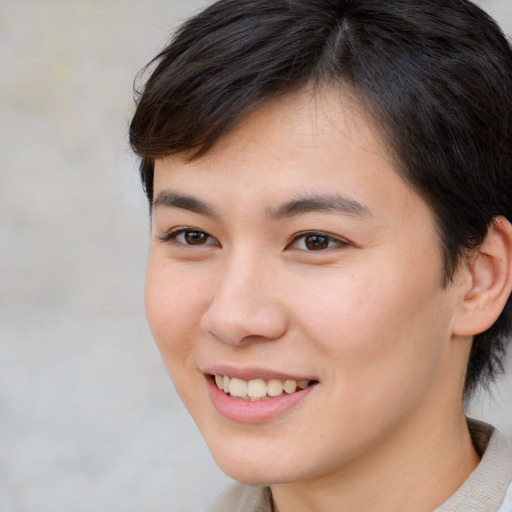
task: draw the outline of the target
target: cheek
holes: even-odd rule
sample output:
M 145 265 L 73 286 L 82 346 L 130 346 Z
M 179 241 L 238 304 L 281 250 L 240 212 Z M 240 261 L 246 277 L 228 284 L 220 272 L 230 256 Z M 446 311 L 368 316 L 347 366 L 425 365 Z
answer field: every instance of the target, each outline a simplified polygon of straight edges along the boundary
M 314 288 L 309 287 L 309 299 L 300 303 L 300 311 L 297 316 L 310 319 L 307 324 L 303 322 L 303 329 L 307 331 L 307 335 L 331 362 L 332 379 L 343 377 L 343 382 L 360 390 L 374 385 L 378 387 L 388 382 L 390 387 L 399 387 L 433 372 L 441 355 L 443 344 L 449 335 L 449 324 L 444 301 L 445 297 L 436 279 L 436 274 L 419 276 L 412 271 L 404 272 L 403 264 L 400 268 L 387 266 L 385 273 L 378 270 L 359 274 L 341 273 L 316 282 Z M 305 295 L 296 290 L 292 296 L 300 297 Z
M 449 331 L 447 316 L 441 313 L 443 294 L 430 286 L 407 280 L 359 276 L 323 284 L 309 301 L 309 322 L 301 324 L 307 339 L 313 342 L 324 363 L 322 378 L 329 397 L 327 410 L 319 410 L 318 415 L 325 420 L 314 427 L 326 436 L 338 436 L 338 432 L 352 439 L 370 440 L 384 434 L 398 419 L 413 413 L 433 390 L 442 365 L 444 341 Z M 307 308 L 304 302 L 301 317 L 306 314 Z
M 145 297 L 146 313 L 150 329 L 167 366 L 173 363 L 175 359 L 182 359 L 192 348 L 192 333 L 198 328 L 200 316 L 201 298 L 198 294 L 199 284 L 185 271 L 181 271 L 175 267 L 159 263 L 158 259 L 150 257 L 146 274 Z

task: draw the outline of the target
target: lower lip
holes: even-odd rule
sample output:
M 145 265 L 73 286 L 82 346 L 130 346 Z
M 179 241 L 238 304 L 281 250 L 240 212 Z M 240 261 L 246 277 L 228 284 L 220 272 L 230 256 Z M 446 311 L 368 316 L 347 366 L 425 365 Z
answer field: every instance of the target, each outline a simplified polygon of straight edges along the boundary
M 311 385 L 304 389 L 290 394 L 283 394 L 279 396 L 259 401 L 249 401 L 233 398 L 219 389 L 211 377 L 207 377 L 210 397 L 214 405 L 219 412 L 228 419 L 242 423 L 262 423 L 270 421 L 283 415 L 295 406 L 307 396 L 316 386 L 316 384 Z

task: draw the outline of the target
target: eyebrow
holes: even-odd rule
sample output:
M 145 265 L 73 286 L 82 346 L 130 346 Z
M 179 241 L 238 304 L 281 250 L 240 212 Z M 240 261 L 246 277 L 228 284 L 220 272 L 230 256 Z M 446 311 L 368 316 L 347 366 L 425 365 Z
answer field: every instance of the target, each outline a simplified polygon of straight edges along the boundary
M 266 217 L 272 220 L 278 220 L 284 217 L 290 217 L 314 212 L 327 213 L 334 213 L 351 216 L 362 217 L 372 217 L 370 209 L 364 204 L 352 199 L 339 194 L 316 194 L 314 195 L 304 195 L 296 199 L 293 199 L 276 208 L 266 208 Z
M 160 207 L 175 208 L 179 208 L 210 217 L 220 217 L 216 210 L 212 206 L 201 200 L 184 194 L 168 191 L 161 191 L 153 202 L 153 209 Z
M 326 213 L 333 213 L 351 216 L 368 217 L 372 215 L 370 209 L 364 204 L 352 199 L 339 194 L 315 194 L 313 195 L 302 195 L 283 204 L 277 207 L 269 207 L 265 209 L 265 216 L 270 220 L 279 220 L 283 218 L 291 217 L 315 212 Z M 159 193 L 153 203 L 153 210 L 160 207 L 175 208 L 179 208 L 210 217 L 218 218 L 221 216 L 214 207 L 203 201 L 194 197 L 179 193 L 166 190 Z

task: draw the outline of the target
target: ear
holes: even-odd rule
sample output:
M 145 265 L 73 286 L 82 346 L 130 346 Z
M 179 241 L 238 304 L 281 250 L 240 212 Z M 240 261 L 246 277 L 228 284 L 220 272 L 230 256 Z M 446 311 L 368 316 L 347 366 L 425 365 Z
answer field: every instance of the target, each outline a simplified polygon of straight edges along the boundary
M 512 291 L 512 224 L 502 216 L 495 218 L 489 229 L 483 244 L 477 249 L 464 269 L 465 277 L 461 286 L 461 294 L 459 306 L 454 318 L 453 329 L 454 334 L 464 336 L 472 336 L 485 331 L 492 326 L 501 313 Z

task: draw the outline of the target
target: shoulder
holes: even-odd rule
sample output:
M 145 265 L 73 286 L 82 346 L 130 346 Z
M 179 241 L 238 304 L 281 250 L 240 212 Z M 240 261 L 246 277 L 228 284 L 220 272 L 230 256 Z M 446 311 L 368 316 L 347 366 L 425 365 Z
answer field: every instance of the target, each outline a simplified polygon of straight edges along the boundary
M 251 487 L 236 483 L 226 489 L 204 512 L 272 512 L 272 503 L 270 489 L 266 487 Z
M 483 511 L 512 512 L 511 504 L 512 500 L 512 447 L 501 433 L 490 426 L 470 419 L 468 423 L 474 445 L 481 455 L 481 461 L 477 467 L 455 494 L 436 510 L 436 512 L 479 512 Z
M 497 511 L 498 512 L 512 512 L 512 482 L 509 486 L 504 499 L 500 507 Z

